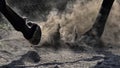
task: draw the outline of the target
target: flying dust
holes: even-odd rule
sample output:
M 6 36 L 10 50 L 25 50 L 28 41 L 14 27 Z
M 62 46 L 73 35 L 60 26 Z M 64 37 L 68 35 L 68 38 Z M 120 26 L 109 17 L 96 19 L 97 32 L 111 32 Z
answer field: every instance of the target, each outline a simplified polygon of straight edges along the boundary
M 21 15 L 23 16 L 28 15 L 28 18 L 34 18 L 34 16 L 35 16 L 37 24 L 39 24 L 42 30 L 42 38 L 40 44 L 41 45 L 48 43 L 50 45 L 58 45 L 58 43 L 62 41 L 67 42 L 74 42 L 76 41 L 75 38 L 77 34 L 77 39 L 80 39 L 83 34 L 91 28 L 94 23 L 95 20 L 99 11 L 102 1 L 100 0 L 70 0 L 66 0 L 64 1 L 65 6 L 63 7 L 65 7 L 64 11 L 60 12 L 56 6 L 57 4 L 60 5 L 62 4 L 62 1 L 57 1 L 61 3 L 54 3 L 51 1 L 49 1 L 45 4 L 48 6 L 52 5 L 51 9 L 49 10 L 45 16 L 38 10 L 34 9 L 36 11 L 32 11 L 31 13 L 26 14 L 25 11 L 23 13 L 20 6 L 24 6 L 23 8 L 25 7 L 26 4 L 24 4 L 24 5 L 20 3 L 19 5 L 13 4 L 8 4 L 13 7 L 13 9 Z M 120 19 L 120 7 L 119 9 L 120 4 L 119 0 L 116 0 L 114 4 L 108 19 L 107 22 L 104 33 L 101 39 L 105 42 L 108 43 L 116 44 L 120 44 L 120 23 L 119 25 Z M 29 5 L 28 8 L 31 4 L 31 1 L 28 1 Z M 8 0 L 9 3 L 12 3 L 12 1 Z M 45 19 L 45 21 L 40 21 L 43 19 Z M 35 5 L 34 3 L 31 5 Z M 30 9 L 33 10 L 33 8 Z M 31 15 L 34 14 L 36 15 Z M 45 1 L 47 2 L 47 0 Z M 26 12 L 28 12 L 27 10 Z M 37 16 L 38 18 L 36 18 Z M 42 14 L 39 14 L 40 13 Z M 40 18 L 41 17 L 43 18 Z

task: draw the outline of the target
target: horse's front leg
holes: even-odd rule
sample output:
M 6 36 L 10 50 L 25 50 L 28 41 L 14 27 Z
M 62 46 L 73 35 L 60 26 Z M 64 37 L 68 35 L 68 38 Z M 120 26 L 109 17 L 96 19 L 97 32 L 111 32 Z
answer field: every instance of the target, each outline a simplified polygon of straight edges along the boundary
M 28 41 L 29 39 L 29 42 L 36 45 L 37 44 L 40 42 L 41 35 L 41 31 L 40 27 L 36 24 L 29 22 L 27 26 L 27 24 L 25 20 L 16 13 L 7 5 L 6 4 L 5 0 L 0 0 L 0 12 L 5 16 L 15 29 L 16 30 L 22 32 L 24 36 Z

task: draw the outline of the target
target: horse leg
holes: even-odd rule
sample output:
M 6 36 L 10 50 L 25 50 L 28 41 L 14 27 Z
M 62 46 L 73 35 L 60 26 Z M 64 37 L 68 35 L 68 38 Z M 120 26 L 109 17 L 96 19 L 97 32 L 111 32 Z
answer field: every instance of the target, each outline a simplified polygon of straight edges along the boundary
M 40 27 L 36 24 L 34 24 L 30 22 L 29 21 L 28 26 L 25 20 L 16 13 L 7 5 L 6 4 L 5 0 L 1 0 L 0 5 L 0 12 L 5 16 L 15 29 L 16 30 L 22 32 L 25 38 L 31 42 L 29 43 L 35 44 L 35 45 L 39 43 L 41 36 L 41 31 Z

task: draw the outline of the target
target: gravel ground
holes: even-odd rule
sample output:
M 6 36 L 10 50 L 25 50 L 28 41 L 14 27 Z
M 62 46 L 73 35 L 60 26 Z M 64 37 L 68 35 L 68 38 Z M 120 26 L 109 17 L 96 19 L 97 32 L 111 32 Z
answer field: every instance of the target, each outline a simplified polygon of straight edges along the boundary
M 67 48 L 60 48 L 57 50 L 51 49 L 53 48 L 43 47 L 33 46 L 26 41 L 18 32 L 14 31 L 12 33 L 18 33 L 17 37 L 10 37 L 5 39 L 1 39 L 0 42 L 0 68 L 119 68 L 120 66 L 120 54 L 119 50 L 120 46 L 118 45 L 114 45 L 114 48 L 112 44 L 104 44 L 108 46 L 106 46 L 103 48 L 95 48 L 88 46 L 83 49 L 85 50 L 80 50 L 74 51 L 73 49 Z M 8 35 L 12 36 L 12 34 L 11 33 Z

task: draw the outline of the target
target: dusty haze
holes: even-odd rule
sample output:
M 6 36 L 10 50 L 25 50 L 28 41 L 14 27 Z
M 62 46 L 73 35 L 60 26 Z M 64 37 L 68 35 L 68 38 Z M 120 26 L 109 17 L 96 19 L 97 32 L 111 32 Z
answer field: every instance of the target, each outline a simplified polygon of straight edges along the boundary
M 27 17 L 29 22 L 30 21 L 36 23 L 41 26 L 42 32 L 42 38 L 40 44 L 39 43 L 37 47 L 30 47 L 32 46 L 27 40 L 23 38 L 23 35 L 19 32 L 15 31 L 13 27 L 11 25 L 6 19 L 3 15 L 0 15 L 0 68 L 4 68 L 1 66 L 5 65 L 8 66 L 10 65 L 15 68 L 19 68 L 20 64 L 24 66 L 28 66 L 29 67 L 22 67 L 25 68 L 30 68 L 29 66 L 31 66 L 31 68 L 33 68 L 38 66 L 38 68 L 55 68 L 55 66 L 58 66 L 58 68 L 91 68 L 89 67 L 99 68 L 99 65 L 103 67 L 107 68 L 107 66 L 111 66 L 111 68 L 118 68 L 114 66 L 118 66 L 119 67 L 120 61 L 120 51 L 119 53 L 120 39 L 120 0 L 115 0 L 113 7 L 107 21 L 104 32 L 101 39 L 106 46 L 109 46 L 102 49 L 96 48 L 96 49 L 86 45 L 85 43 L 78 42 L 76 41 L 80 40 L 82 35 L 91 28 L 96 18 L 100 8 L 102 1 L 103 0 L 33 0 L 7 0 L 8 3 L 11 8 L 21 16 L 23 17 Z M 28 52 L 33 50 L 41 57 L 41 61 L 38 63 L 32 63 L 29 61 Z M 81 47 L 71 47 L 71 48 L 65 45 L 69 45 L 74 46 L 78 45 Z M 50 48 L 51 46 L 54 46 L 58 48 L 58 50 L 53 50 L 55 49 Z M 46 45 L 50 47 L 39 47 L 40 46 L 47 46 Z M 14 65 L 14 62 L 20 63 L 15 65 Z M 77 34 L 77 40 L 75 40 L 76 36 Z M 65 48 L 63 48 L 59 47 L 59 45 L 63 47 Z M 18 67 L 14 67 L 17 65 Z M 27 60 L 24 59 L 26 58 Z

